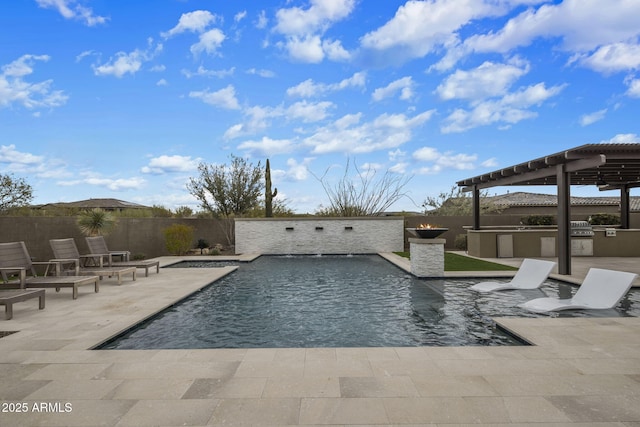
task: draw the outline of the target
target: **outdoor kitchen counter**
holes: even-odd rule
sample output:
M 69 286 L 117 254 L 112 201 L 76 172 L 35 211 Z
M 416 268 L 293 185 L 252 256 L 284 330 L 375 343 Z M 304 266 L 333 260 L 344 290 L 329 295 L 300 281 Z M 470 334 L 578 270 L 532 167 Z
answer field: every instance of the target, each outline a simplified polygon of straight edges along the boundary
M 534 258 L 543 257 L 557 257 L 557 228 L 524 228 L 503 227 L 497 228 L 475 230 L 467 229 L 467 250 L 469 255 L 484 258 L 506 258 L 510 257 L 521 258 L 530 257 Z M 640 238 L 640 229 L 630 229 L 606 228 L 595 225 L 592 236 L 572 236 L 572 256 L 621 257 L 640 257 L 640 247 L 637 243 Z

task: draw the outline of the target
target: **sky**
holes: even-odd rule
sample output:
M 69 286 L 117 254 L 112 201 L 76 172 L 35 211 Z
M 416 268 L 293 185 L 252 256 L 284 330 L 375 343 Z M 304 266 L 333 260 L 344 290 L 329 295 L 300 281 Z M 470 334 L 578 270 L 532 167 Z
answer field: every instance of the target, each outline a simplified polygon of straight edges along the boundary
M 173 209 L 184 205 L 198 210 L 198 202 L 185 187 L 190 178 L 199 177 L 198 164 L 228 165 L 231 155 L 247 158 L 253 164 L 270 159 L 273 184 L 280 198 L 295 212 L 312 213 L 329 202 L 319 178 L 331 186 L 345 174 L 346 164 L 354 182 L 358 171 L 374 182 L 387 173 L 407 180 L 405 194 L 390 210 L 420 211 L 426 198 L 450 191 L 457 181 L 585 144 L 640 141 L 640 0 L 427 0 L 423 1 L 325 0 L 138 0 L 134 2 L 98 0 L 14 0 L 0 2 L 0 173 L 24 179 L 33 187 L 33 204 L 76 201 L 91 198 L 112 198 Z M 572 187 L 572 195 L 618 195 L 588 187 Z M 522 190 L 555 194 L 555 188 L 500 188 L 491 193 Z

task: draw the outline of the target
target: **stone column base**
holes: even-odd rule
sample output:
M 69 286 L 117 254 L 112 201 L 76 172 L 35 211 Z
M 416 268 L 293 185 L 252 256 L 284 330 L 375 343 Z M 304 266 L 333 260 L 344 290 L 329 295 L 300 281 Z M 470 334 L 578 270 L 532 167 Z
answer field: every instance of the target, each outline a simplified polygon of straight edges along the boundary
M 411 267 L 411 273 L 418 277 L 444 277 L 444 246 L 447 240 L 440 238 L 431 239 L 411 238 L 409 240 L 410 245 Z

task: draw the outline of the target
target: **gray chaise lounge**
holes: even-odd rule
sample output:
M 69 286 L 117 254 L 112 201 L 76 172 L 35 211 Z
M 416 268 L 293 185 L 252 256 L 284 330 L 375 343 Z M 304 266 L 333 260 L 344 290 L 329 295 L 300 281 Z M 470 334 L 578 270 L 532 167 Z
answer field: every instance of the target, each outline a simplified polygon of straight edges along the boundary
M 33 262 L 26 248 L 25 242 L 11 242 L 9 243 L 0 243 L 0 272 L 4 283 L 3 288 L 17 288 L 21 289 L 34 288 L 55 288 L 57 292 L 62 288 L 70 287 L 73 291 L 72 295 L 75 300 L 78 295 L 78 286 L 94 284 L 95 293 L 99 291 L 99 279 L 96 275 L 90 276 L 60 276 L 61 266 L 58 262 Z M 43 276 L 38 276 L 34 266 L 41 265 L 47 267 Z M 48 276 L 50 269 L 57 275 L 54 276 Z M 10 277 L 17 274 L 18 279 Z
M 159 260 L 129 260 L 129 251 L 110 251 L 103 236 L 96 236 L 94 237 L 85 237 L 90 253 L 96 256 L 100 256 L 106 259 L 108 266 L 119 267 L 133 267 L 145 269 L 145 277 L 148 277 L 150 268 L 156 267 L 156 273 L 159 273 Z M 114 261 L 113 257 L 122 257 L 123 261 Z
M 119 286 L 122 282 L 122 276 L 126 274 L 131 274 L 134 282 L 136 279 L 136 267 L 104 267 L 102 261 L 102 257 L 93 255 L 80 255 L 73 238 L 68 238 L 64 239 L 53 239 L 49 241 L 54 254 L 55 258 L 49 261 L 58 263 L 63 266 L 66 270 L 77 275 L 95 275 L 101 278 L 105 276 L 109 277 L 116 276 Z M 87 259 L 96 261 L 96 266 L 86 266 Z

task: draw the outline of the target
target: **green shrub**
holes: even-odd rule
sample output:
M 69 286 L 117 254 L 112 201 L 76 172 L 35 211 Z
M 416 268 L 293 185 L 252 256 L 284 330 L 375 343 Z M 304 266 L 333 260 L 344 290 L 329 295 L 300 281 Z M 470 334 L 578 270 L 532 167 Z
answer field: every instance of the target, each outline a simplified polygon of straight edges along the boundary
M 454 247 L 459 250 L 463 250 L 466 251 L 467 249 L 467 235 L 465 234 L 458 234 L 455 238 L 454 243 Z
M 166 247 L 169 252 L 174 255 L 182 255 L 187 253 L 192 248 L 194 237 L 194 228 L 183 224 L 175 224 L 164 229 L 165 241 Z
M 594 214 L 589 217 L 589 223 L 592 225 L 620 225 L 620 216 L 613 214 L 601 213 L 598 214 Z
M 552 215 L 531 215 L 522 218 L 521 221 L 523 225 L 551 225 L 555 224 L 555 217 Z

